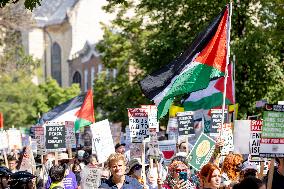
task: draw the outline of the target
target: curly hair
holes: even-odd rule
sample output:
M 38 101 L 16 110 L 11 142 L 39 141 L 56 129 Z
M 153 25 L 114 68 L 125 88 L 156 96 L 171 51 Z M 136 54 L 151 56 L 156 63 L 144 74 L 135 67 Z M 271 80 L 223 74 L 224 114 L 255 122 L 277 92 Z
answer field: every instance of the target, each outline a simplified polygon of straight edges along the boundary
M 229 154 L 225 157 L 222 168 L 223 172 L 227 174 L 229 179 L 233 181 L 237 181 L 237 178 L 238 180 L 240 174 L 238 170 L 237 171 L 237 166 L 241 164 L 243 162 L 243 158 L 242 155 L 238 154 Z
M 110 155 L 107 160 L 107 164 L 108 168 L 110 168 L 113 161 L 117 162 L 118 161 L 122 160 L 124 163 L 125 166 L 127 162 L 126 159 L 124 155 L 119 153 L 114 153 Z

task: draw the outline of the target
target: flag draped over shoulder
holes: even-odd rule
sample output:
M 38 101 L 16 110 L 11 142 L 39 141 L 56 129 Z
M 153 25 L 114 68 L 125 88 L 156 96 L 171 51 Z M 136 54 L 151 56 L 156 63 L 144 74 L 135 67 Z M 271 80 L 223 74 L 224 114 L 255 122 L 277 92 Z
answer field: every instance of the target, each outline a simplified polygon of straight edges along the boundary
M 154 101 L 158 108 L 158 118 L 162 117 L 167 114 L 169 108 L 176 96 L 183 95 L 206 88 L 211 80 L 224 76 L 225 72 L 227 57 L 227 51 L 229 16 L 229 7 L 227 6 L 195 39 L 188 49 L 180 56 L 167 65 L 153 73 L 147 76 L 142 80 L 140 82 L 140 86 L 146 97 Z
M 75 114 L 78 118 L 75 122 L 75 131 L 79 130 L 82 127 L 90 125 L 95 122 L 94 114 L 93 97 L 92 90 L 88 90 L 88 91 L 83 104 L 79 111 Z
M 207 88 L 194 92 L 192 92 L 183 104 L 186 111 L 195 111 L 201 109 L 209 110 L 210 109 L 219 106 L 221 106 L 223 103 L 224 87 L 225 77 L 222 77 L 215 80 L 210 81 L 210 82 Z M 228 76 L 226 88 L 226 96 L 225 103 L 228 104 L 233 104 L 235 103 L 233 91 L 234 84 L 233 86 L 232 70 L 232 66 L 231 63 L 228 67 Z

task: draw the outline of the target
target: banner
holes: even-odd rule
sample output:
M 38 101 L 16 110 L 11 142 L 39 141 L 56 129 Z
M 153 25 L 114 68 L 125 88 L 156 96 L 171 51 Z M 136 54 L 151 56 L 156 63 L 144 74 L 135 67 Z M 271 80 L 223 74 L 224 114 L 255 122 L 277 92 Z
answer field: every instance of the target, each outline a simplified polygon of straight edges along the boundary
M 149 138 L 148 116 L 146 109 L 140 108 L 129 108 L 128 111 L 129 122 L 130 134 L 132 143 L 142 143 L 144 139 Z
M 235 120 L 234 123 L 234 152 L 236 153 L 245 154 L 249 154 L 250 150 L 249 144 L 250 136 L 250 129 L 251 121 L 249 120 Z
M 169 165 L 176 152 L 176 141 L 174 140 L 166 140 L 162 141 L 158 141 L 159 144 L 159 148 L 162 153 L 164 157 L 164 159 L 165 165 Z
M 92 124 L 91 126 L 92 136 L 93 136 L 92 143 L 92 147 L 95 152 L 96 156 L 97 154 L 98 162 L 100 163 L 104 163 L 111 154 L 115 152 L 113 140 L 111 133 L 110 126 L 110 124 L 108 120 L 102 120 L 104 121 L 97 122 Z
M 66 135 L 66 148 L 76 148 L 76 139 L 75 135 L 74 122 L 70 121 L 66 121 L 65 123 Z
M 177 115 L 178 130 L 179 136 L 186 135 L 192 134 L 191 135 L 195 134 L 193 126 L 194 126 L 193 117 L 193 111 L 188 111 L 184 112 L 178 112 Z
M 12 150 L 22 150 L 22 145 L 21 134 L 20 130 L 14 129 L 9 129 L 7 132 L 9 144 L 9 149 Z
M 99 187 L 101 183 L 101 169 L 94 167 L 89 166 L 85 166 L 82 170 L 81 175 L 81 180 L 82 188 L 85 189 L 95 189 L 99 188 Z
M 64 151 L 66 150 L 65 135 L 65 123 L 61 123 L 49 122 L 44 125 L 45 129 L 45 144 L 46 150 L 50 152 L 53 151 Z
M 190 153 L 187 158 L 188 160 L 189 165 L 193 167 L 195 170 L 200 171 L 203 166 L 209 162 L 211 157 L 214 152 L 215 148 L 215 141 L 203 133 L 202 133 L 198 139 Z
M 250 136 L 250 154 L 253 156 L 259 156 L 259 152 L 261 136 L 261 133 L 263 121 L 261 120 L 252 120 L 251 122 L 250 131 L 251 129 Z
M 153 105 L 141 105 L 141 108 L 145 108 L 147 110 L 148 118 L 148 122 L 149 128 L 153 128 L 156 129 L 157 132 L 159 132 L 159 120 L 157 118 L 157 106 Z

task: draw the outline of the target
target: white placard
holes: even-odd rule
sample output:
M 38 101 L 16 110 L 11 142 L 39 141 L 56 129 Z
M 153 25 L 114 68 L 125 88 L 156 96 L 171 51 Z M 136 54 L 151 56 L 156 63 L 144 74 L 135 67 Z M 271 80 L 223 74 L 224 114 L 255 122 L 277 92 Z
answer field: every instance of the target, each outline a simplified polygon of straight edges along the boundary
M 251 121 L 249 120 L 235 120 L 234 123 L 234 152 L 236 153 L 245 154 L 249 154 L 250 150 L 249 146 L 250 134 L 250 125 Z
M 111 154 L 115 152 L 112 135 L 111 136 L 110 124 L 108 120 L 102 120 L 104 121 L 97 122 L 93 124 L 90 126 L 91 128 L 93 138 L 92 139 L 92 147 L 95 151 L 98 158 L 98 162 L 100 163 L 104 163 Z
M 12 150 L 22 150 L 22 145 L 21 134 L 20 130 L 14 129 L 11 129 L 7 130 L 9 145 L 9 149 Z
M 158 109 L 157 111 L 157 106 L 153 105 L 141 105 L 141 108 L 145 108 L 147 110 L 148 116 L 148 120 L 149 128 L 155 128 L 158 133 L 159 131 L 159 120 L 157 118 L 158 112 L 157 114 Z
M 95 167 L 85 166 L 82 171 L 81 176 L 81 184 L 83 189 L 95 189 L 99 188 L 99 187 L 101 183 L 101 169 Z
M 234 145 L 233 136 L 232 125 L 230 124 L 224 124 L 223 127 L 223 132 L 222 139 L 224 139 L 224 145 L 221 150 L 221 155 L 228 155 L 229 153 L 234 151 Z
M 128 110 L 129 124 L 131 140 L 132 143 L 142 143 L 144 139 L 148 138 L 149 137 L 149 133 L 148 118 L 147 110 L 142 108 L 129 108 Z
M 251 127 L 250 144 L 250 154 L 253 156 L 259 156 L 259 152 L 261 136 L 261 132 L 263 121 L 261 120 L 251 120 L 251 125 L 250 129 Z
M 162 153 L 164 157 L 164 161 L 166 165 L 169 165 L 176 152 L 176 141 L 174 140 L 165 140 L 163 141 L 159 141 L 159 148 Z
M 5 149 L 9 147 L 8 139 L 8 135 L 7 135 L 6 131 L 0 131 L 0 141 L 1 139 L 0 146 L 0 150 Z

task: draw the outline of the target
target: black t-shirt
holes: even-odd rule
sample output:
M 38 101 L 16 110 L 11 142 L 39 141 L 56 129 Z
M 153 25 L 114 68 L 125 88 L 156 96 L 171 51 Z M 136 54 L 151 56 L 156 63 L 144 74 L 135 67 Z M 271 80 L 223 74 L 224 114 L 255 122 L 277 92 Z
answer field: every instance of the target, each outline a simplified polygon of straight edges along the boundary
M 272 185 L 272 189 L 284 189 L 284 176 L 279 173 L 277 169 L 277 167 L 275 167 L 273 178 Z M 264 180 L 267 184 L 268 180 L 268 177 L 267 175 L 264 179 Z M 268 175 L 268 173 L 266 174 Z

